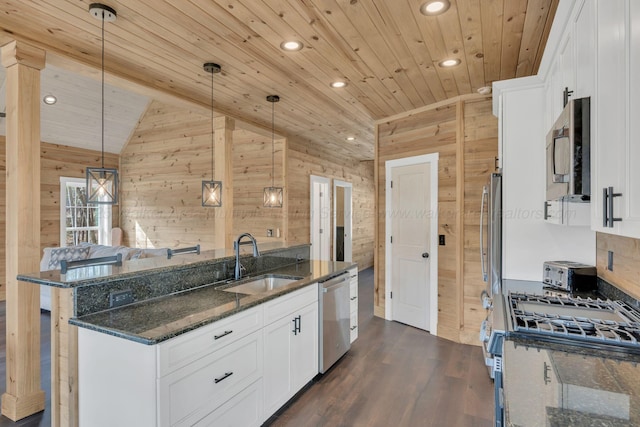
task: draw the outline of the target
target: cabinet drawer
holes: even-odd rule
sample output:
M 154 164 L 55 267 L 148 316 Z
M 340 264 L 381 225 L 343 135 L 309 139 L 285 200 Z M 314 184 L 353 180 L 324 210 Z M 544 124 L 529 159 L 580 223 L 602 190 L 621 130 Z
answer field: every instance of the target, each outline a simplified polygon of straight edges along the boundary
M 190 426 L 210 413 L 227 400 L 257 380 L 262 376 L 263 345 L 261 332 L 256 332 L 236 341 L 206 357 L 200 359 L 158 380 L 160 401 L 159 408 L 159 419 L 162 426 Z
M 354 285 L 353 281 L 350 285 L 350 312 L 352 313 L 358 309 L 358 294 L 357 289 L 358 291 L 357 281 Z
M 242 427 L 261 426 L 263 419 L 263 389 L 262 382 L 260 379 L 235 396 L 216 410 L 194 425 L 197 427 Z
M 159 346 L 159 353 L 158 378 L 162 377 L 235 341 L 261 328 L 263 324 L 263 308 L 259 306 L 234 315 L 162 343 Z
M 350 318 L 350 342 L 353 343 L 358 336 L 358 315 L 357 310 L 356 312 L 352 312 Z
M 265 303 L 264 308 L 264 323 L 267 325 L 290 314 L 295 311 L 318 300 L 318 285 L 315 284 L 310 285 Z

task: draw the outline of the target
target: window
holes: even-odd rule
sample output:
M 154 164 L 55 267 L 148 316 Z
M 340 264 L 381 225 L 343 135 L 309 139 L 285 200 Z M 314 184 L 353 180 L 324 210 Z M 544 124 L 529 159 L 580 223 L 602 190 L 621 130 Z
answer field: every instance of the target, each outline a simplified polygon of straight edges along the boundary
M 60 246 L 67 246 L 77 245 L 84 242 L 95 243 L 106 245 L 110 244 L 111 216 L 111 205 L 87 205 L 86 179 L 60 177 L 60 184 L 61 192 L 60 196 L 61 204 L 61 229 Z

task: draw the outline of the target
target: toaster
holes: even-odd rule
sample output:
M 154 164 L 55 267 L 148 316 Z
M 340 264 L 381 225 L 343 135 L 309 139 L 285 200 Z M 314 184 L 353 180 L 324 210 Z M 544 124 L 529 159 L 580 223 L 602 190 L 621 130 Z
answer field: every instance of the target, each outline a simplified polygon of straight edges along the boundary
M 597 282 L 596 267 L 576 262 L 568 261 L 548 261 L 543 263 L 543 283 L 548 286 L 570 292 L 579 291 L 589 291 L 596 290 L 597 286 Z

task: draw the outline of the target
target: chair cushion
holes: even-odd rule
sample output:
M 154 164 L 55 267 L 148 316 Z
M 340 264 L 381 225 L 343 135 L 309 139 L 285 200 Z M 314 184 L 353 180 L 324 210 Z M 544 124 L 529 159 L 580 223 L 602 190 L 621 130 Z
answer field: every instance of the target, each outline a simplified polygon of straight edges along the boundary
M 52 249 L 50 254 L 50 258 L 48 264 L 48 270 L 55 270 L 60 268 L 60 261 L 64 260 L 68 261 L 72 261 L 83 260 L 89 258 L 89 252 L 90 248 L 86 246 L 72 246 L 66 247 Z

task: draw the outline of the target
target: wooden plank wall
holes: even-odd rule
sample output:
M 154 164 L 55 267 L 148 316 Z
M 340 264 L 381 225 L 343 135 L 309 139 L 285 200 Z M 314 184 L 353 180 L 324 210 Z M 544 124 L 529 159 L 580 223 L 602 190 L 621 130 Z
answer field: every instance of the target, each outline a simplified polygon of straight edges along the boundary
M 621 289 L 635 298 L 640 299 L 640 283 L 638 279 L 640 278 L 640 239 L 619 236 L 602 233 L 596 233 L 596 263 L 598 276 Z M 613 271 L 607 270 L 608 255 L 608 251 L 613 251 L 614 255 Z
M 203 250 L 214 249 L 214 226 L 217 216 L 223 212 L 217 208 L 202 208 L 201 203 L 201 181 L 211 179 L 211 117 L 180 107 L 175 107 L 154 100 L 144 115 L 121 156 L 122 172 L 122 204 L 121 225 L 126 245 L 138 247 L 182 247 L 200 244 Z M 242 129 L 233 131 L 233 165 L 234 210 L 233 235 L 249 231 L 260 241 L 284 241 L 284 234 L 276 237 L 276 229 L 283 229 L 284 215 L 281 209 L 263 208 L 263 187 L 271 185 L 271 138 Z M 284 140 L 275 140 L 275 177 L 274 184 L 282 186 L 283 178 L 283 154 Z M 274 236 L 269 239 L 266 235 L 267 228 L 274 229 Z
M 374 188 L 374 170 L 372 161 L 354 161 L 346 159 L 338 154 L 322 147 L 290 139 L 288 143 L 287 156 L 287 186 L 289 207 L 288 212 L 288 243 L 310 243 L 310 175 L 314 175 L 351 182 L 353 186 L 352 200 L 353 206 L 353 244 L 352 249 L 353 261 L 358 263 L 360 270 L 373 266 L 374 230 L 375 225 Z
M 234 219 L 233 237 L 245 232 L 251 233 L 258 242 L 265 242 L 284 241 L 284 210 L 279 208 L 265 208 L 263 204 L 263 188 L 271 186 L 272 160 L 272 142 L 270 137 L 261 136 L 249 131 L 239 129 L 234 132 L 233 141 Z M 274 175 L 274 187 L 284 187 L 284 162 L 283 150 L 285 146 L 284 140 L 276 139 L 274 144 L 275 150 L 273 171 Z M 267 229 L 273 229 L 273 237 L 267 237 Z M 277 230 L 280 230 L 280 238 L 277 237 Z
M 472 96 L 451 100 L 382 121 L 378 123 L 377 160 L 378 189 L 377 198 L 377 221 L 375 310 L 377 315 L 384 315 L 385 299 L 385 161 L 439 152 L 438 233 L 445 235 L 446 246 L 439 246 L 438 259 L 438 335 L 451 340 L 475 343 L 481 320 L 479 295 L 483 285 L 480 275 L 476 275 L 474 271 L 479 264 L 477 245 L 480 201 L 482 184 L 487 178 L 497 152 L 497 120 L 491 113 L 491 97 Z M 461 203 L 458 192 L 465 198 Z M 459 224 L 463 224 L 463 230 L 458 230 Z M 461 178 L 464 186 L 458 186 Z M 459 242 L 463 242 L 463 248 L 459 248 Z
M 60 246 L 60 177 L 66 177 L 85 178 L 85 166 L 101 166 L 101 152 L 53 144 L 42 142 L 41 147 L 41 248 Z M 5 137 L 0 135 L 0 290 L 0 300 L 5 300 L 5 206 L 6 202 L 5 197 Z M 118 155 L 105 153 L 105 167 L 118 167 Z M 112 225 L 118 226 L 119 212 L 118 206 L 113 206 Z
M 462 329 L 460 333 L 460 341 L 469 344 L 477 344 L 479 327 L 486 316 L 486 310 L 481 306 L 480 295 L 486 284 L 482 279 L 480 253 L 479 233 L 480 219 L 480 206 L 483 186 L 487 184 L 488 177 L 495 169 L 495 159 L 498 153 L 497 141 L 498 135 L 497 119 L 492 115 L 492 103 L 490 98 L 464 102 L 464 214 L 463 219 L 464 229 L 463 284 L 464 282 L 463 294 Z

